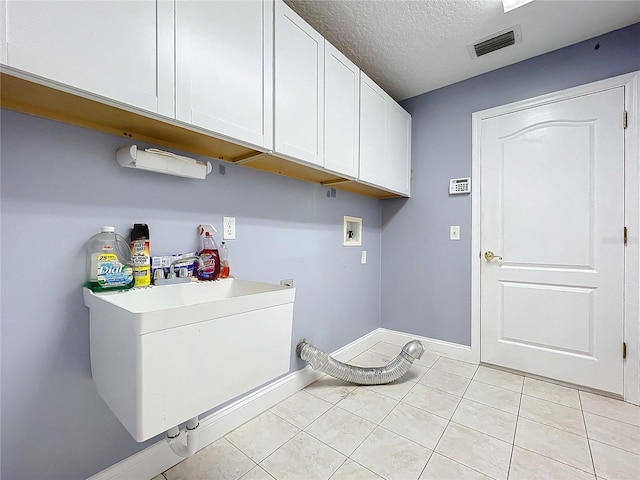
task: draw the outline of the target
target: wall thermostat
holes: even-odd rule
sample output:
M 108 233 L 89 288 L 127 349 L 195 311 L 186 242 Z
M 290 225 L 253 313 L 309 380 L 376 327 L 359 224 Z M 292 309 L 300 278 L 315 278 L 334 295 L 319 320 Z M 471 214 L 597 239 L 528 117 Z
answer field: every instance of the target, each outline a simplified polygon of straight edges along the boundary
M 465 178 L 451 179 L 449 186 L 449 194 L 463 194 L 471 192 L 471 180 L 470 176 Z

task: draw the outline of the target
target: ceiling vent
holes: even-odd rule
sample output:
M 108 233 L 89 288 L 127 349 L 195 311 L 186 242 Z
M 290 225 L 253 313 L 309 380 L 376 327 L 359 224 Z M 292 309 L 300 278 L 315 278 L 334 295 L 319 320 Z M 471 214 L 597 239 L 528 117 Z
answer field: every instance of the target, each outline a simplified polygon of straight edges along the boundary
M 480 40 L 476 43 L 467 47 L 472 58 L 476 58 L 507 47 L 513 45 L 521 43 L 522 39 L 520 24 L 513 27 L 484 38 Z

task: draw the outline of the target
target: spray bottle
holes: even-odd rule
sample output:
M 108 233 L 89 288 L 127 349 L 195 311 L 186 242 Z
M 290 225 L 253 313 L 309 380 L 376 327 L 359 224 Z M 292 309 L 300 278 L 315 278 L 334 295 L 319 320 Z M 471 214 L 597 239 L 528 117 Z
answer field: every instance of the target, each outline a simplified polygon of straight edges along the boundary
M 199 254 L 199 262 L 197 272 L 197 276 L 199 280 L 215 280 L 219 277 L 220 271 L 220 262 L 218 248 L 212 233 L 217 232 L 217 231 L 213 225 L 207 224 L 201 224 L 199 227 L 199 231 L 202 241 L 202 249 Z

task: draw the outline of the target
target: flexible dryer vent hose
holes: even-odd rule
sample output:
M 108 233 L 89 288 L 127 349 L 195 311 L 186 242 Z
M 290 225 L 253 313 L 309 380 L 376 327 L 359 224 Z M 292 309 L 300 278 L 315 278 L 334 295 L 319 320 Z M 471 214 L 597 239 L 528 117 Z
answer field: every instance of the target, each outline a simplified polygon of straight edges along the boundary
M 415 360 L 420 359 L 425 350 L 420 341 L 414 340 L 407 343 L 396 358 L 386 365 L 381 367 L 362 367 L 346 364 L 335 359 L 302 339 L 297 345 L 296 350 L 297 356 L 308 362 L 314 370 L 319 370 L 343 381 L 363 385 L 376 385 L 389 383 L 399 379 L 407 373 Z

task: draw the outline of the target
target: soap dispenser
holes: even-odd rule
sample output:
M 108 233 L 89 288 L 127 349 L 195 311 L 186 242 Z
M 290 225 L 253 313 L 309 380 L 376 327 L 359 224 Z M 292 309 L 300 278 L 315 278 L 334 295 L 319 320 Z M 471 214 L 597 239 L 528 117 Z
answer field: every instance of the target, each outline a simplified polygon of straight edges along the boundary
M 125 239 L 116 233 L 114 226 L 103 226 L 100 232 L 89 239 L 87 243 L 87 279 L 85 286 L 94 292 L 121 290 L 132 288 L 134 284 L 134 276 L 129 253 L 129 244 Z

